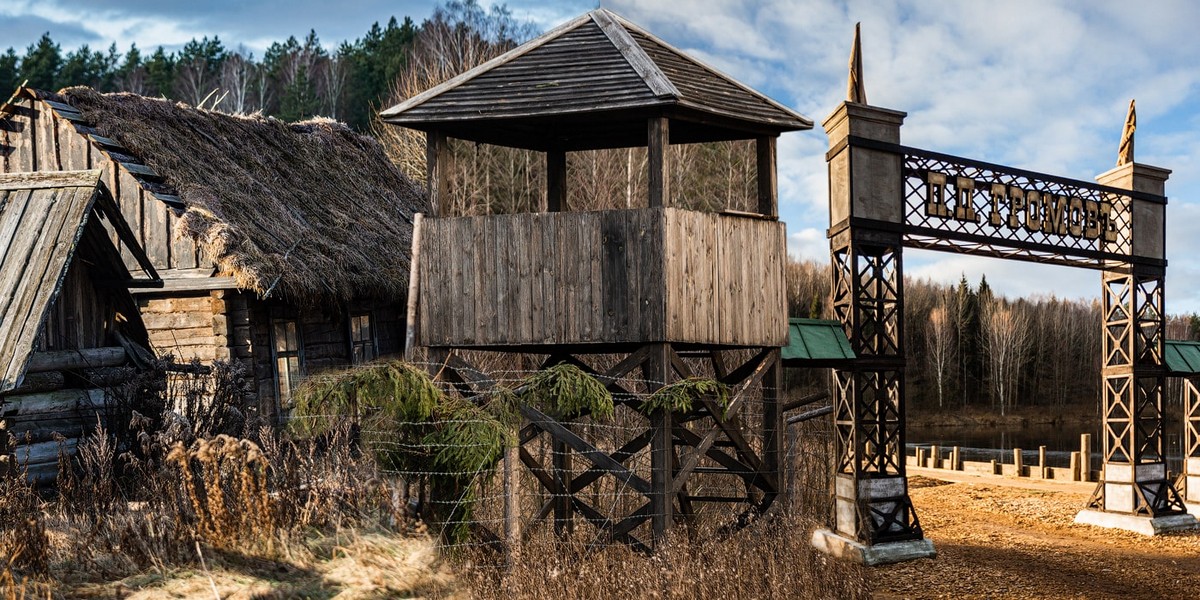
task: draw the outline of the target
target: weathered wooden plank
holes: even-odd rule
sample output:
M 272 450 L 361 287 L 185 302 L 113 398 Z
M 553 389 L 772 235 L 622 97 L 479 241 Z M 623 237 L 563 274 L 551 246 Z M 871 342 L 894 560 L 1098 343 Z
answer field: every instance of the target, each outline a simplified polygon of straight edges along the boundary
M 529 325 L 530 331 L 528 340 L 532 343 L 538 343 L 546 338 L 544 326 L 545 318 L 544 294 L 546 273 L 544 268 L 546 252 L 543 248 L 542 230 L 548 217 L 540 214 L 531 214 L 528 219 L 529 228 L 526 234 L 526 238 L 528 250 L 527 259 L 528 266 L 530 306 Z
M 38 352 L 32 354 L 26 369 L 26 373 L 38 373 L 54 371 L 74 370 L 86 368 L 111 367 L 124 365 L 127 361 L 126 351 L 120 347 L 99 347 L 76 350 L 70 350 Z
M 27 208 L 22 213 L 0 214 L 4 220 L 16 218 L 20 225 L 13 231 L 4 256 L 5 269 L 0 275 L 0 288 L 6 297 L 0 299 L 0 356 L 14 357 L 3 376 L 3 382 L 15 383 L 21 371 L 20 349 L 32 348 L 32 340 L 41 324 L 43 311 L 56 290 L 66 270 L 66 262 L 81 230 L 82 214 L 91 204 L 86 201 L 77 201 L 76 187 L 58 190 L 41 190 L 30 193 Z M 92 191 L 87 189 L 87 199 L 91 199 Z
M 543 219 L 541 235 L 542 239 L 540 260 L 544 275 L 542 281 L 543 322 L 542 327 L 542 343 L 554 343 L 560 334 L 558 328 L 557 317 L 559 309 L 557 298 L 557 289 L 559 273 L 557 268 L 556 261 L 558 250 L 558 235 L 557 231 L 560 220 L 556 215 L 553 219 L 547 215 Z
M 197 269 L 195 241 L 189 235 L 178 235 L 180 218 L 173 209 L 164 204 L 164 213 L 166 218 L 167 238 L 170 244 L 170 259 L 171 267 L 175 269 Z M 158 195 L 150 195 L 157 199 Z
M 143 209 L 142 233 L 143 245 L 147 255 L 156 269 L 171 269 L 170 234 L 167 222 L 167 208 L 151 195 L 143 190 L 138 190 Z

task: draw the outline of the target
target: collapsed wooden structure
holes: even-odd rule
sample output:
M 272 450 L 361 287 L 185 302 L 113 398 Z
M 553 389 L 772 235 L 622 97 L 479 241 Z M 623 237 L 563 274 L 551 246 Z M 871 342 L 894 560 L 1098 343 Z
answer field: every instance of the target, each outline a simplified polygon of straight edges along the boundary
M 687 56 L 615 14 L 603 9 L 588 13 L 516 49 L 381 113 L 386 122 L 425 131 L 428 142 L 428 187 L 435 218 L 424 220 L 420 234 L 418 339 L 436 361 L 435 371 L 473 393 L 487 391 L 492 379 L 462 357 L 462 349 L 543 354 L 542 368 L 568 362 L 596 375 L 613 392 L 618 405 L 633 407 L 650 392 L 705 370 L 734 390 L 727 408 L 706 397 L 685 414 L 659 410 L 641 418 L 639 431 L 605 452 L 577 425 L 525 407 L 519 458 L 549 494 L 535 521 L 552 516 L 559 530 L 570 529 L 577 514 L 611 539 L 647 549 L 678 518 L 688 518 L 700 502 L 744 505 L 743 516 L 762 513 L 780 493 L 780 349 L 787 341 L 784 226 L 777 218 L 775 138 L 782 132 L 810 128 L 812 122 Z M 454 217 L 446 213 L 447 137 L 545 152 L 547 176 L 543 213 Z M 675 208 L 670 188 L 670 144 L 753 139 L 757 149 L 758 204 L 756 213 L 703 213 Z M 566 204 L 568 152 L 634 146 L 648 147 L 648 197 L 643 207 L 576 214 Z M 613 478 L 642 497 L 639 507 L 617 515 L 591 501 L 585 490 L 602 478 Z M 699 478 L 725 477 L 740 482 L 741 494 L 714 496 L 696 490 Z M 555 448 L 552 465 L 540 464 L 527 448 L 545 435 Z M 742 407 L 754 403 L 757 422 L 742 422 Z M 630 460 L 650 448 L 648 465 Z
M 135 374 L 132 366 L 146 367 L 151 358 L 146 331 L 128 287 L 162 284 L 102 182 L 99 170 L 43 173 L 13 173 L 0 175 L 0 421 L 0 476 L 19 463 L 31 478 L 47 481 L 56 476 L 60 451 L 72 452 L 79 439 L 99 425 L 110 426 L 108 408 L 119 400 L 111 390 Z M 136 280 L 125 266 L 118 248 L 123 248 L 143 270 Z M 15 449 L 5 448 L 9 432 L 18 440 Z
M 126 265 L 137 274 L 151 267 L 164 279 L 161 287 L 134 289 L 154 349 L 182 361 L 241 361 L 252 379 L 262 416 L 277 417 L 288 404 L 291 388 L 306 374 L 402 351 L 412 214 L 426 210 L 423 192 L 392 165 L 377 142 L 328 119 L 291 124 L 260 116 L 236 116 L 131 94 L 101 94 L 87 88 L 67 88 L 57 94 L 23 87 L 0 109 L 0 172 L 97 169 L 150 263 L 143 266 L 128 249 L 121 250 Z

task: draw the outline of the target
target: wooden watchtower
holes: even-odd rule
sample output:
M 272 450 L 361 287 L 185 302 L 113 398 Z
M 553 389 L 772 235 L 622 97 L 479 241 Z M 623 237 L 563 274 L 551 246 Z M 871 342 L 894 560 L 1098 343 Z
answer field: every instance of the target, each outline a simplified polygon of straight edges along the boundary
M 648 520 L 657 539 L 678 515 L 688 516 L 699 502 L 748 503 L 748 513 L 765 511 L 779 492 L 779 349 L 788 339 L 784 282 L 785 226 L 777 219 L 776 140 L 781 132 L 810 129 L 811 121 L 688 56 L 613 13 L 602 9 L 586 14 L 518 48 L 383 112 L 384 121 L 426 132 L 429 194 L 435 215 L 423 222 L 419 264 L 419 343 L 448 366 L 442 372 L 472 385 L 487 385 L 455 351 L 469 349 L 547 355 L 543 368 L 568 361 L 595 374 L 623 402 L 703 370 L 732 387 L 730 411 L 704 400 L 691 414 L 655 413 L 646 419 L 645 428 L 614 452 L 601 450 L 571 427 L 529 408 L 522 444 L 546 433 L 560 451 L 584 459 L 578 471 L 556 451 L 554 477 L 538 477 L 552 498 L 555 522 L 568 524 L 576 513 L 619 541 L 642 547 L 634 531 Z M 542 213 L 452 217 L 446 213 L 447 138 L 541 151 L 546 158 L 546 195 Z M 757 159 L 757 212 L 701 212 L 677 208 L 670 189 L 670 144 L 754 139 Z M 648 197 L 643 205 L 621 210 L 570 212 L 566 205 L 568 153 L 581 150 L 647 147 Z M 645 496 L 645 505 L 624 515 L 606 514 L 580 493 L 589 483 L 609 474 Z M 700 473 L 735 478 L 746 494 L 719 498 L 688 493 L 689 480 Z M 650 447 L 650 473 L 639 472 L 629 458 Z M 551 472 L 523 450 L 520 460 L 537 474 Z M 622 379 L 642 369 L 634 390 Z M 754 423 L 741 423 L 742 415 L 753 414 Z

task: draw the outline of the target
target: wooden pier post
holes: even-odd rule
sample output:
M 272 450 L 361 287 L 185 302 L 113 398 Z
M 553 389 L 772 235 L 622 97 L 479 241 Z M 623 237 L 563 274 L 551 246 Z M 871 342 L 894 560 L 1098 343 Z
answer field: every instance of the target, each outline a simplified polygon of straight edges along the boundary
M 1090 466 L 1092 453 L 1091 449 L 1092 443 L 1092 436 L 1088 433 L 1081 434 L 1080 457 L 1080 481 L 1091 481 L 1091 471 Z
M 1014 456 L 1014 462 L 1016 474 L 1017 477 L 1021 477 L 1024 476 L 1023 460 L 1022 449 L 1018 448 L 1014 448 L 1013 452 Z

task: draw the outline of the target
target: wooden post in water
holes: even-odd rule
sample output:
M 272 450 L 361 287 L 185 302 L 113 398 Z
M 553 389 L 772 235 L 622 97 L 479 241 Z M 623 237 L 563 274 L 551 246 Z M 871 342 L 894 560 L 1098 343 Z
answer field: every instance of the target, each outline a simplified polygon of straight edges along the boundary
M 1048 471 L 1046 463 L 1046 446 L 1039 446 L 1038 454 L 1040 478 L 1043 479 L 1047 479 Z
M 932 445 L 930 452 L 930 468 L 941 468 L 940 459 L 940 447 L 936 445 Z
M 1090 467 L 1091 461 L 1091 440 L 1092 436 L 1088 433 L 1081 434 L 1080 459 L 1080 481 L 1091 481 L 1091 471 Z
M 1081 478 L 1081 463 L 1080 459 L 1081 453 L 1077 451 L 1070 454 L 1070 461 L 1071 481 L 1084 481 Z
M 1014 456 L 1014 462 L 1016 474 L 1017 477 L 1022 477 L 1024 473 L 1023 464 L 1023 460 L 1022 449 L 1018 448 L 1014 448 L 1013 452 Z

